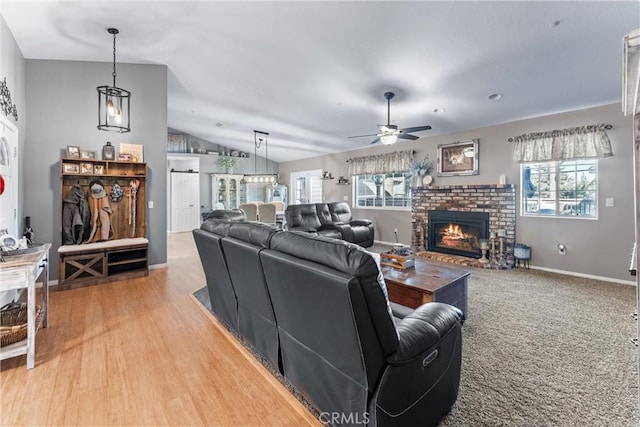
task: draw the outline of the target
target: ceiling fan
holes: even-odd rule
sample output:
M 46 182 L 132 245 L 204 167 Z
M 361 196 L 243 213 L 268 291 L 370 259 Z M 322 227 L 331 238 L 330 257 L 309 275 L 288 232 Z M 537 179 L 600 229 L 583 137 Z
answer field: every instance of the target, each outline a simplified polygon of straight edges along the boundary
M 398 129 L 398 126 L 390 124 L 390 100 L 396 95 L 392 92 L 387 92 L 383 95 L 387 101 L 388 106 L 387 123 L 386 125 L 378 125 L 380 133 L 374 134 L 351 136 L 348 138 L 355 138 L 372 136 L 376 136 L 378 137 L 369 144 L 374 144 L 380 141 L 385 145 L 392 145 L 399 139 L 415 140 L 420 137 L 415 136 L 408 133 L 413 132 L 418 132 L 432 129 L 430 125 L 411 127 L 402 129 Z

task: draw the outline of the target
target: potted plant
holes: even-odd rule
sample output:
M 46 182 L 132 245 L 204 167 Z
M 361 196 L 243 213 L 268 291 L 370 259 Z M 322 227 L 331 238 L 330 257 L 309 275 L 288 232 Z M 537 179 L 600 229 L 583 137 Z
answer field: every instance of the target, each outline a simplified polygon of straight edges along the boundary
M 233 172 L 233 168 L 237 165 L 238 162 L 236 158 L 234 158 L 225 156 L 220 158 L 218 162 L 224 169 L 225 169 L 226 173 L 231 173 Z
M 412 186 L 419 187 L 425 185 L 429 185 L 433 179 L 429 173 L 434 169 L 435 163 L 434 161 L 430 160 L 429 155 L 426 155 L 423 160 L 414 160 L 411 164 L 409 170 L 414 176 L 412 182 Z

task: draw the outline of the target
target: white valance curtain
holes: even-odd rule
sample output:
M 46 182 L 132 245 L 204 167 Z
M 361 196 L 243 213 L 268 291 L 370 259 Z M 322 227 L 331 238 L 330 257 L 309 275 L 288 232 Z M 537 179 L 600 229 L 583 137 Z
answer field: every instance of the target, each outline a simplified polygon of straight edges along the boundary
M 606 132 L 612 126 L 603 124 L 598 124 L 558 130 L 525 134 L 508 139 L 513 145 L 513 157 L 514 161 L 522 163 L 566 160 L 592 158 L 601 158 L 613 156 L 610 140 Z
M 381 174 L 397 172 L 404 172 L 409 170 L 413 157 L 414 152 L 411 149 L 406 151 L 397 151 L 389 153 L 352 158 L 348 159 L 350 175 L 364 175 Z

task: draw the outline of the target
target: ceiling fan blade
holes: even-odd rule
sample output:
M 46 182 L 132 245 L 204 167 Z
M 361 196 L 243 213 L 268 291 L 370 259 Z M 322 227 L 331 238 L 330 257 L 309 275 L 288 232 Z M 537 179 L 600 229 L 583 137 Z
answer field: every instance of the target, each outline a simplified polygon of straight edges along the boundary
M 377 138 L 370 143 L 370 144 L 374 144 L 380 141 L 380 138 Z
M 399 140 L 400 139 L 415 140 L 419 139 L 419 137 L 414 135 L 403 133 L 402 133 L 398 135 Z
M 424 126 L 412 127 L 402 129 L 402 132 L 410 133 L 413 132 L 418 132 L 432 129 L 432 127 L 428 125 Z
M 350 136 L 347 138 L 354 138 L 365 137 L 376 136 L 379 134 L 365 134 L 367 135 L 362 135 Z

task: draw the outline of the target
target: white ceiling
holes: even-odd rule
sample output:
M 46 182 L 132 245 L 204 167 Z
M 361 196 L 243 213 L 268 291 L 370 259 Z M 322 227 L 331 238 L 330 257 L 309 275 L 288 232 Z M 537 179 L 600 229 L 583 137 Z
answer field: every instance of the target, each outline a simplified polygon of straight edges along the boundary
M 333 2 L 95 1 L 56 1 L 0 0 L 2 13 L 25 58 L 111 62 L 111 38 L 105 28 L 118 27 L 117 62 L 168 65 L 168 127 L 239 150 L 253 151 L 253 129 L 269 132 L 269 158 L 280 162 L 365 147 L 373 138 L 347 139 L 351 135 L 376 133 L 376 125 L 386 123 L 386 90 L 397 93 L 391 104 L 391 120 L 401 127 L 431 125 L 433 129 L 417 135 L 430 136 L 621 101 L 622 36 L 640 26 L 640 2 L 587 1 L 535 2 Z M 489 101 L 487 96 L 497 92 L 505 94 L 501 101 Z M 445 108 L 445 113 L 433 113 L 434 108 Z

